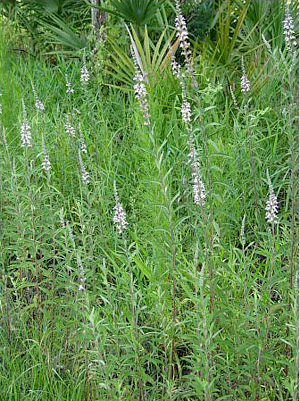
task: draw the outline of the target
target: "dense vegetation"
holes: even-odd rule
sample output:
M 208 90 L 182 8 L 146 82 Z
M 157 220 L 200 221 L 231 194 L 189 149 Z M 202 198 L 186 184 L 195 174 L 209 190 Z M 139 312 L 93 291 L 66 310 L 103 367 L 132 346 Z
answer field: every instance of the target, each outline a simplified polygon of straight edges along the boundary
M 2 1 L 0 41 L 0 332 L 0 401 L 205 400 L 297 401 L 299 396 L 297 339 L 298 315 L 298 152 L 298 53 L 295 29 L 298 20 L 296 3 L 278 0 L 216 1 L 210 0 L 177 2 L 143 0 L 96 1 L 101 10 L 92 9 L 93 25 L 89 2 L 59 1 L 11 1 Z M 191 34 L 189 40 L 181 13 L 185 14 Z

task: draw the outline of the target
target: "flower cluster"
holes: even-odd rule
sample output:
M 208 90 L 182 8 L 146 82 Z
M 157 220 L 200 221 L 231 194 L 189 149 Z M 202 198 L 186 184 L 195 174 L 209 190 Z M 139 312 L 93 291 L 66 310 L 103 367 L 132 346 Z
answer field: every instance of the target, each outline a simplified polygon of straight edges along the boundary
M 80 135 L 80 140 L 81 152 L 85 154 L 87 154 L 87 148 L 82 132 Z
M 176 31 L 176 35 L 179 39 L 181 51 L 185 59 L 185 64 L 188 72 L 190 73 L 194 87 L 197 88 L 197 84 L 195 78 L 195 73 L 193 64 L 192 55 L 190 48 L 190 43 L 188 37 L 188 33 L 186 21 L 182 13 L 180 4 L 180 0 L 175 0 L 176 13 L 175 24 Z
M 67 114 L 66 119 L 65 128 L 67 135 L 68 133 L 71 137 L 75 137 L 76 136 L 76 132 L 74 127 L 72 125 L 70 121 L 70 118 Z
M 278 207 L 278 203 L 276 195 L 275 195 L 271 180 L 268 172 L 267 171 L 267 175 L 269 187 L 269 198 L 266 204 L 266 209 L 265 207 L 266 213 L 266 219 L 269 223 L 273 224 L 277 222 Z
M 272 53 L 272 49 L 270 44 L 265 37 L 263 33 L 262 35 L 262 39 L 267 49 L 270 53 Z
M 81 154 L 79 149 L 78 152 L 79 162 L 80 166 L 82 175 L 82 180 L 85 185 L 87 185 L 89 183 L 90 179 L 90 175 L 88 171 L 87 171 L 82 159 Z
M 204 278 L 205 264 L 202 264 L 200 273 L 199 278 L 199 286 L 201 290 L 202 291 L 204 284 Z
M 190 44 L 188 38 L 188 33 L 186 21 L 182 13 L 179 0 L 175 0 L 176 13 L 175 22 L 175 27 L 177 31 L 176 36 L 179 38 L 180 42 L 180 47 L 185 50 L 189 50 Z
M 204 201 L 206 197 L 206 192 L 205 187 L 200 174 L 200 164 L 198 160 L 198 157 L 197 152 L 194 145 L 194 138 L 192 134 L 191 133 L 189 140 L 189 154 L 188 154 L 190 161 L 192 173 L 193 195 L 195 204 L 201 207 L 204 206 Z
M 81 83 L 85 85 L 86 84 L 88 83 L 90 76 L 89 72 L 86 65 L 86 60 L 84 56 L 83 64 L 81 70 L 81 74 L 80 79 Z
M 241 227 L 241 232 L 240 234 L 241 242 L 244 246 L 245 245 L 246 239 L 245 232 L 245 228 L 246 214 L 244 214 Z
M 74 89 L 73 89 L 70 81 L 67 74 L 65 75 L 66 81 L 66 93 L 69 94 L 70 94 L 74 93 Z
M 85 154 L 87 154 L 87 148 L 84 138 L 83 134 L 82 134 L 80 122 L 78 124 L 78 129 L 80 133 L 80 144 L 81 152 Z
M 20 131 L 21 131 L 21 146 L 24 147 L 30 147 L 32 146 L 31 141 L 32 139 L 31 128 L 28 122 L 27 118 L 27 114 L 25 105 L 23 100 L 22 98 L 23 117 L 23 123 L 22 123 Z
M 80 255 L 77 253 L 76 252 L 77 265 L 79 269 L 79 276 L 78 278 L 79 282 L 78 291 L 84 291 L 85 289 L 85 280 L 86 282 L 85 274 L 83 266 Z
M 242 56 L 242 69 L 241 86 L 241 91 L 245 93 L 249 92 L 250 90 L 250 82 L 247 77 L 246 72 L 245 66 L 244 64 L 244 60 Z
M 186 124 L 190 123 L 191 119 L 191 106 L 189 102 L 187 100 L 185 96 L 184 95 L 181 109 L 182 119 L 185 124 Z
M 48 153 L 47 152 L 44 140 L 44 136 L 42 134 L 42 155 L 43 153 L 42 167 L 46 172 L 50 171 L 51 167 L 51 164 Z
M 34 85 L 32 83 L 32 88 L 35 100 L 35 106 L 38 110 L 43 111 L 44 111 L 45 108 L 43 103 L 39 98 L 35 89 Z
M 174 76 L 181 80 L 183 79 L 184 75 L 181 69 L 181 65 L 177 62 L 174 55 L 172 57 L 171 63 L 172 71 Z
M 295 35 L 294 22 L 290 12 L 289 6 L 287 5 L 285 9 L 285 17 L 283 21 L 283 31 L 286 44 L 288 51 L 293 52 L 295 46 L 297 46 L 297 43 Z
M 180 64 L 176 61 L 174 56 L 173 55 L 171 64 L 172 66 L 172 71 L 174 75 L 178 78 L 182 89 L 182 102 L 181 109 L 182 119 L 185 124 L 186 124 L 190 123 L 191 119 L 191 104 L 188 102 L 187 97 L 187 90 L 184 79 L 185 77 L 183 72 L 182 72 Z
M 47 152 L 43 152 L 43 155 L 42 168 L 47 172 L 51 170 L 51 163 Z
M 147 90 L 145 84 L 144 78 L 140 70 L 136 56 L 133 47 L 131 47 L 131 53 L 133 61 L 135 73 L 134 78 L 135 83 L 134 88 L 135 95 L 137 100 L 139 101 L 141 109 L 142 109 L 144 119 L 144 123 L 146 126 L 150 126 L 150 120 L 149 107 L 147 97 Z
M 127 221 L 126 217 L 126 213 L 120 201 L 118 194 L 116 183 L 116 181 L 114 181 L 114 195 L 116 204 L 115 204 L 114 208 L 114 212 L 113 223 L 115 224 L 117 231 L 121 234 L 126 228 L 128 224 Z

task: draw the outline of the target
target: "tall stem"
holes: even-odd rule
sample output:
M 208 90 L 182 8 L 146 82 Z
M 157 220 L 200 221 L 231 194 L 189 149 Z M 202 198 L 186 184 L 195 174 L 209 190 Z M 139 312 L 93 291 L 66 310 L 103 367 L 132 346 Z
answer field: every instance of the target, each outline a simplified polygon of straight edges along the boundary
M 173 218 L 172 207 L 169 200 L 168 195 L 167 185 L 165 181 L 165 177 L 163 174 L 161 166 L 162 160 L 162 154 L 160 154 L 160 149 L 157 149 L 154 139 L 152 130 L 150 127 L 150 137 L 152 141 L 155 155 L 156 163 L 159 175 L 159 180 L 162 191 L 165 204 L 165 207 L 167 211 L 167 216 L 169 221 L 168 230 L 170 238 L 171 252 L 171 270 L 172 302 L 172 338 L 171 347 L 170 372 L 169 376 L 173 381 L 175 374 L 174 362 L 175 350 L 175 338 L 176 310 L 176 281 L 175 277 L 176 261 L 176 251 L 174 230 L 173 223 Z
M 214 259 L 213 256 L 213 237 L 214 233 L 213 228 L 213 213 L 212 190 L 212 181 L 210 165 L 209 160 L 209 156 L 207 142 L 207 137 L 206 132 L 204 127 L 203 139 L 205 152 L 206 166 L 206 173 L 208 181 L 208 192 L 210 205 L 209 212 L 209 238 L 210 256 L 208 259 L 209 270 L 210 284 L 210 312 L 213 312 L 214 303 L 213 282 Z M 201 123 L 203 126 L 203 119 L 201 116 Z

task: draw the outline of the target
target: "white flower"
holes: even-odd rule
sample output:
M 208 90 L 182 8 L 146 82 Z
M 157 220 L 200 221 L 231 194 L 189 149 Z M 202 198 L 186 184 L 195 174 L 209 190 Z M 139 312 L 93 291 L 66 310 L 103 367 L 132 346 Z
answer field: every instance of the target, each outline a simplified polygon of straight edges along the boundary
M 267 175 L 269 187 L 269 198 L 266 204 L 266 209 L 265 207 L 266 213 L 266 219 L 269 223 L 273 224 L 277 222 L 278 207 L 278 203 L 277 198 L 275 194 L 268 171 L 267 170 Z
M 35 100 L 35 104 L 36 108 L 42 111 L 44 110 L 44 104 L 39 100 L 41 99 L 37 98 Z
M 191 76 L 194 88 L 195 87 L 196 89 L 197 85 L 195 78 L 195 74 L 190 46 L 190 43 L 188 39 L 188 33 L 186 21 L 182 14 L 179 0 L 175 0 L 176 14 L 175 23 L 175 27 L 177 31 L 175 35 L 179 38 L 180 46 L 182 53 L 185 58 L 186 67 Z
M 23 116 L 23 123 L 22 123 L 20 131 L 21 131 L 21 146 L 24 147 L 30 147 L 32 146 L 31 142 L 32 136 L 31 132 L 31 128 L 28 122 L 27 118 L 27 114 L 25 105 L 23 100 L 22 98 Z
M 242 56 L 242 69 L 241 86 L 241 91 L 245 93 L 249 92 L 250 90 L 250 82 L 247 77 L 246 72 L 246 70 L 244 64 L 244 60 Z
M 262 35 L 262 39 L 267 49 L 270 53 L 272 53 L 272 49 L 270 44 L 266 39 L 263 33 Z
M 182 79 L 183 75 L 180 64 L 176 61 L 174 54 L 172 57 L 171 64 L 173 75 L 180 79 Z
M 84 85 L 88 83 L 90 76 L 88 69 L 87 69 L 85 57 L 84 56 L 83 66 L 82 64 L 81 73 L 80 80 L 83 85 L 84 83 Z
M 285 17 L 283 21 L 283 31 L 286 44 L 288 51 L 293 52 L 295 46 L 297 46 L 297 43 L 295 35 L 294 24 L 290 11 L 288 4 L 285 8 Z
M 70 118 L 67 114 L 66 119 L 65 128 L 67 135 L 68 133 L 71 137 L 75 137 L 76 136 L 76 132 L 74 127 L 72 125 L 70 121 Z
M 139 68 L 135 53 L 133 47 L 131 47 L 131 53 L 133 61 L 135 72 L 134 81 L 136 82 L 134 85 L 134 90 L 136 98 L 139 102 L 142 110 L 144 119 L 144 123 L 146 126 L 150 126 L 150 120 L 149 107 L 147 97 L 147 90 L 145 84 L 144 78 Z
M 206 192 L 205 187 L 200 174 L 200 164 L 198 160 L 198 157 L 197 152 L 194 145 L 194 139 L 192 134 L 191 133 L 189 140 L 189 153 L 188 155 L 190 160 L 192 173 L 192 179 L 193 191 L 194 203 L 199 206 L 202 207 L 204 206 L 204 202 L 206 197 Z
M 185 99 L 184 99 L 182 103 L 181 111 L 182 115 L 182 118 L 183 122 L 187 124 L 188 123 L 191 121 L 191 106 L 189 102 Z
M 115 224 L 117 231 L 121 234 L 126 228 L 128 224 L 126 218 L 126 213 L 120 201 L 118 194 L 116 185 L 116 181 L 114 181 L 114 195 L 116 204 L 115 204 L 114 208 L 114 212 L 113 223 Z
M 74 93 L 74 89 L 72 88 L 71 83 L 69 79 L 67 74 L 65 75 L 66 81 L 66 93 L 69 94 Z
M 82 133 L 81 128 L 80 122 L 78 123 L 78 127 L 80 134 L 80 144 L 81 152 L 85 154 L 87 154 L 87 147 Z
M 244 245 L 246 241 L 245 232 L 245 228 L 246 214 L 244 214 L 241 227 L 241 231 L 240 236 L 242 245 L 243 243 Z
M 181 69 L 181 66 L 176 62 L 175 57 L 172 57 L 172 71 L 174 75 L 175 76 L 179 79 L 182 90 L 182 104 L 181 109 L 182 119 L 185 124 L 186 124 L 190 123 L 191 119 L 191 104 L 188 102 L 186 92 L 187 94 L 187 90 L 184 79 L 184 74 Z
M 35 89 L 34 85 L 32 83 L 32 88 L 35 100 L 35 106 L 38 110 L 43 111 L 44 111 L 45 108 L 43 103 L 42 102 L 39 98 Z
M 47 154 L 45 143 L 43 133 L 42 135 L 42 152 L 43 156 L 42 167 L 46 172 L 50 171 L 51 167 L 51 164 L 48 153 Z
M 84 291 L 85 289 L 85 281 L 86 281 L 84 268 L 82 263 L 81 258 L 78 252 L 76 250 L 76 257 L 78 269 L 79 270 L 78 279 L 79 282 L 78 291 Z
M 79 162 L 81 170 L 82 176 L 82 180 L 85 185 L 87 185 L 89 183 L 90 179 L 90 175 L 88 171 L 87 171 L 82 159 L 81 155 L 80 150 L 78 150 Z
M 204 276 L 205 264 L 203 263 L 201 267 L 201 269 L 199 277 L 199 286 L 201 290 L 202 291 L 204 283 Z
M 81 134 L 80 142 L 81 146 L 81 149 L 82 153 L 87 154 L 87 147 L 85 142 L 84 139 L 83 135 Z
M 42 168 L 47 172 L 51 170 L 51 163 L 49 157 L 47 153 L 44 153 L 43 155 Z

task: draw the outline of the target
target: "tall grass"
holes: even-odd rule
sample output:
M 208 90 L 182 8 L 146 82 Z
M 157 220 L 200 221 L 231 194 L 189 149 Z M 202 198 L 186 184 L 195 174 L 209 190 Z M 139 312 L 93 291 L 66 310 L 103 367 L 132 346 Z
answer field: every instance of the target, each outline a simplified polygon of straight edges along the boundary
M 14 53 L 9 45 L 10 26 L 1 30 L 0 87 L 2 92 L 0 202 L 1 230 L 0 341 L 0 400 L 238 400 L 297 401 L 297 256 L 297 105 L 295 98 L 297 71 L 288 52 L 281 53 L 276 49 L 258 80 L 262 83 L 251 89 L 248 100 L 236 89 L 237 109 L 218 72 L 208 68 L 204 58 L 196 64 L 197 92 L 191 84 L 187 95 L 192 105 L 191 131 L 198 151 L 199 165 L 209 189 L 207 204 L 202 211 L 194 202 L 187 130 L 181 119 L 181 87 L 169 68 L 147 85 L 151 127 L 144 126 L 144 118 L 133 92 L 122 93 L 116 88 L 99 85 L 87 53 L 85 62 L 90 74 L 88 82 L 80 82 L 82 61 L 57 57 L 56 65 Z M 270 228 L 265 218 L 265 205 L 268 198 L 267 170 L 279 203 L 278 223 Z M 114 181 L 118 189 L 118 197 L 126 213 L 127 227 L 119 232 L 114 225 Z M 32 148 L 21 148 L 22 98 L 26 104 L 27 116 L 32 133 Z M 44 111 L 36 108 L 32 85 L 45 107 Z M 42 169 L 45 148 L 51 164 L 49 172 Z M 65 130 L 66 116 L 75 129 L 75 137 Z M 75 93 L 66 93 L 66 73 Z M 240 70 L 235 79 L 237 89 L 242 74 Z M 84 179 L 84 170 L 89 173 L 89 180 Z M 254 81 L 256 72 L 247 78 Z M 86 146 L 86 153 L 82 151 L 83 140 Z

